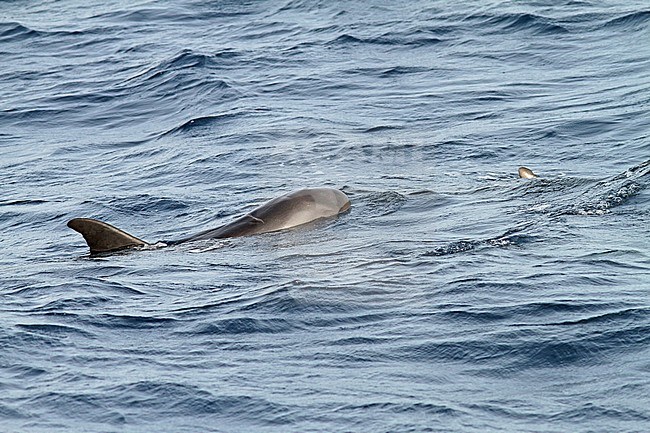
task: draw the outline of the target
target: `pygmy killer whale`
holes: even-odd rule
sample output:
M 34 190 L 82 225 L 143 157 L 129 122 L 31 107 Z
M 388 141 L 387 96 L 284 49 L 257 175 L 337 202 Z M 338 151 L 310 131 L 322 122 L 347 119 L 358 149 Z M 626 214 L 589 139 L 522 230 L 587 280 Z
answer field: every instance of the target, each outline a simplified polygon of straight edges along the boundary
M 350 206 L 350 202 L 347 196 L 341 191 L 330 188 L 313 188 L 298 190 L 273 199 L 241 217 L 218 228 L 204 231 L 186 238 L 164 243 L 170 245 L 199 240 L 236 237 L 277 231 L 301 225 L 322 218 L 332 217 L 348 210 Z M 74 218 L 67 223 L 68 227 L 82 234 L 88 245 L 91 253 L 105 253 L 133 247 L 146 246 L 150 244 L 102 221 L 88 218 Z

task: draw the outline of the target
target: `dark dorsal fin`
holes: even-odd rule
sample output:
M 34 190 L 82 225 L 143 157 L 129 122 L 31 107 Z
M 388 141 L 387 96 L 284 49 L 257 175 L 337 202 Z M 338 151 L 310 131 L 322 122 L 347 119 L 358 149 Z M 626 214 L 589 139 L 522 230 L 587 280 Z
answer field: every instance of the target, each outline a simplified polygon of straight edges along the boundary
M 91 253 L 97 253 L 114 251 L 130 247 L 148 245 L 148 243 L 129 234 L 107 223 L 98 220 L 86 218 L 77 218 L 71 220 L 67 223 L 68 227 L 82 234 L 87 243 L 90 248 Z

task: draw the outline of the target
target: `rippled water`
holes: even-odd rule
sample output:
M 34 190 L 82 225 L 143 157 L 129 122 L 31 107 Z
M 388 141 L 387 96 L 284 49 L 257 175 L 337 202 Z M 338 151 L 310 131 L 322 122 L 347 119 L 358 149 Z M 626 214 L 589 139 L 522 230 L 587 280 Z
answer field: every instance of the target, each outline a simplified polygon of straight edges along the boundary
M 9 432 L 242 431 L 397 431 L 640 432 L 650 426 L 650 43 L 650 9 L 646 1 L 410 2 L 201 2 L 44 1 L 0 3 L 0 230 L 0 430 Z M 69 218 L 98 217 L 149 241 L 177 238 L 222 224 L 270 198 L 297 188 L 324 185 L 343 189 L 354 203 L 351 211 L 337 219 L 286 232 L 90 258 L 81 236 L 65 227 Z M 531 166 L 540 179 L 517 179 L 519 165 Z

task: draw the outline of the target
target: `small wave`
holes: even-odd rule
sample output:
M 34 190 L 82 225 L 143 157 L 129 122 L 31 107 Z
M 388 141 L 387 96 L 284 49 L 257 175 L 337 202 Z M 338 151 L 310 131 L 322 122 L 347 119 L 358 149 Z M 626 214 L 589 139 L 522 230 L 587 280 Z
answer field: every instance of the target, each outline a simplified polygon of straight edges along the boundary
M 387 191 L 385 192 L 371 193 L 357 201 L 358 205 L 355 204 L 355 216 L 362 218 L 374 218 L 388 215 L 397 211 L 406 203 L 407 199 L 405 196 L 397 192 L 391 191 Z
M 529 13 L 514 13 L 510 14 L 504 14 L 496 16 L 486 15 L 472 15 L 465 20 L 477 21 L 481 21 L 481 25 L 490 28 L 495 27 L 502 30 L 517 32 L 522 32 L 527 31 L 537 35 L 547 35 L 552 34 L 554 35 L 568 33 L 568 29 L 554 22 L 549 18 Z
M 149 412 L 154 411 L 165 417 L 176 416 L 180 415 L 184 417 L 193 416 L 218 415 L 222 417 L 234 417 L 238 419 L 250 419 L 255 424 L 282 424 L 288 422 L 289 409 L 283 405 L 271 402 L 260 398 L 243 395 L 216 394 L 201 387 L 179 383 L 160 381 L 140 381 L 106 388 L 102 393 L 102 398 L 111 400 L 106 402 L 112 407 L 129 410 L 134 406 L 146 408 Z
M 102 314 L 87 320 L 88 324 L 92 326 L 100 327 L 132 329 L 162 328 L 175 322 L 176 322 L 176 319 L 163 317 L 152 317 L 146 316 L 124 315 Z
M 120 10 L 96 15 L 91 18 L 103 21 L 108 21 L 112 20 L 119 23 L 129 22 L 134 23 L 147 23 L 164 21 L 177 22 L 183 22 L 192 20 L 195 15 L 183 12 L 177 8 L 167 6 L 164 8 L 142 8 L 135 10 Z
M 48 371 L 42 368 L 39 368 L 26 365 L 16 365 L 12 366 L 4 366 L 3 370 L 10 375 L 15 379 L 25 380 L 43 376 L 48 374 Z
M 276 314 L 282 314 L 286 313 L 293 314 L 338 314 L 352 311 L 351 307 L 338 303 L 332 303 L 321 300 L 304 300 L 292 296 L 289 290 L 284 289 L 258 297 L 253 300 L 244 301 L 246 305 L 241 308 L 242 311 L 253 311 L 261 313 Z
M 345 337 L 347 338 L 342 338 L 334 341 L 328 342 L 327 345 L 336 346 L 355 346 L 359 345 L 361 346 L 379 344 L 386 340 L 381 338 L 359 337 Z
M 427 403 L 403 403 L 382 402 L 378 403 L 352 404 L 346 404 L 336 409 L 336 412 L 353 412 L 353 413 L 371 410 L 379 410 L 394 414 L 409 414 L 412 416 L 438 416 L 442 415 L 451 416 L 457 416 L 460 412 L 450 407 L 443 405 L 439 405 Z
M 84 297 L 64 299 L 59 299 L 51 301 L 43 305 L 34 308 L 33 311 L 37 313 L 49 313 L 47 312 L 57 313 L 62 311 L 79 310 L 84 310 L 90 308 L 94 308 L 110 300 L 110 297 L 100 297 L 97 296 L 93 297 Z
M 93 44 L 108 41 L 115 42 L 117 38 L 106 37 L 106 39 L 98 39 L 88 42 L 78 42 L 80 39 L 68 39 L 68 37 L 77 37 L 85 35 L 97 35 L 101 34 L 103 30 L 89 28 L 82 30 L 36 30 L 18 23 L 0 23 L 0 42 L 19 42 L 34 38 L 43 38 L 52 37 L 47 40 L 48 45 L 57 46 L 64 40 L 66 41 L 66 48 L 73 48 L 77 49 L 87 47 Z
M 603 136 L 602 134 L 615 131 L 620 128 L 620 124 L 618 121 L 606 119 L 580 119 L 578 120 L 568 120 L 545 132 L 546 137 L 550 137 L 554 134 L 560 137 L 565 137 L 584 138 L 584 139 Z
M 429 68 L 419 67 L 395 66 L 387 69 L 382 70 L 380 74 L 383 77 L 387 77 L 400 76 L 412 74 L 426 73 L 431 71 Z
M 197 68 L 218 68 L 219 64 L 215 59 L 226 58 L 234 54 L 230 51 L 225 51 L 212 55 L 208 55 L 197 53 L 189 49 L 181 50 L 181 51 L 169 59 L 161 61 L 155 65 L 141 71 L 125 80 L 127 82 L 138 79 L 146 81 L 155 79 L 166 74 L 170 74 L 174 71 Z
M 483 311 L 455 310 L 443 312 L 440 315 L 456 323 L 463 323 L 480 324 L 491 323 L 504 320 L 509 316 L 501 312 Z
M 235 96 L 236 92 L 225 80 L 215 78 L 215 74 L 208 73 L 220 69 L 220 63 L 216 60 L 220 58 L 217 54 L 212 56 L 197 53 L 186 49 L 178 53 L 174 56 L 142 71 L 128 78 L 121 83 L 120 87 L 131 92 L 140 92 L 145 91 L 159 93 L 164 95 L 173 94 L 190 93 L 199 98 L 209 96 L 215 92 L 219 93 L 219 100 L 222 101 Z
M 498 371 L 520 371 L 528 369 L 555 368 L 562 366 L 580 366 L 595 365 L 602 361 L 603 357 L 624 347 L 628 350 L 641 350 L 649 339 L 642 334 L 648 330 L 647 326 L 632 330 L 628 335 L 617 332 L 593 332 L 587 338 L 568 335 L 560 340 L 555 338 L 551 340 L 546 339 L 543 332 L 529 329 L 521 329 L 496 336 L 492 334 L 488 340 L 481 339 L 465 340 L 461 342 L 450 341 L 436 342 L 428 342 L 399 348 L 399 351 L 409 358 L 420 361 L 436 360 L 462 362 L 475 365 L 483 364 L 488 368 L 491 363 Z
M 94 338 L 93 334 L 78 328 L 72 326 L 56 324 L 18 324 L 16 326 L 30 332 L 36 333 L 42 335 L 52 336 L 73 335 L 82 336 L 88 338 Z
M 621 205 L 629 199 L 637 194 L 642 189 L 641 186 L 635 183 L 629 183 L 618 187 L 620 188 L 608 192 L 606 196 L 600 198 L 589 203 L 575 205 L 566 212 L 567 214 L 584 215 L 602 215 L 607 213 L 613 208 Z
M 370 37 L 355 36 L 348 34 L 343 34 L 333 39 L 327 43 L 327 45 L 334 46 L 371 45 L 398 46 L 424 47 L 438 44 L 444 42 L 444 40 L 436 37 L 428 36 L 418 36 L 399 34 L 387 34 L 378 36 Z
M 22 41 L 26 39 L 40 35 L 41 33 L 28 27 L 22 25 L 18 23 L 0 23 L 0 42 Z
M 423 253 L 423 256 L 444 256 L 473 250 L 482 244 L 482 241 L 456 241 L 446 245 L 438 247 L 430 251 Z
M 160 137 L 181 133 L 186 133 L 200 129 L 213 129 L 214 125 L 221 124 L 233 119 L 241 116 L 242 112 L 232 112 L 234 113 L 229 113 L 205 116 L 193 118 L 178 126 L 160 134 Z
M 29 402 L 42 410 L 47 410 L 60 413 L 62 411 L 69 414 L 83 414 L 84 421 L 118 424 L 123 424 L 125 420 L 122 415 L 103 406 L 102 402 L 106 397 L 106 395 L 89 392 L 80 392 L 82 393 L 45 391 L 34 395 Z
M 587 199 L 580 203 L 570 206 L 567 213 L 581 215 L 601 215 L 607 213 L 613 208 L 621 205 L 637 195 L 646 188 L 648 181 L 645 177 L 650 173 L 650 160 L 633 167 L 618 175 L 600 182 L 588 190 L 583 196 Z
M 162 62 L 155 68 L 160 71 L 166 71 L 172 69 L 178 69 L 200 67 L 204 67 L 209 66 L 212 62 L 212 57 L 207 55 L 196 53 L 188 49 L 184 49 L 175 56 L 168 60 Z
M 200 305 L 175 310 L 180 317 L 191 317 L 197 314 L 203 314 L 207 311 L 220 311 L 225 308 L 229 310 L 235 309 L 253 316 L 268 315 L 275 317 L 283 314 L 298 315 L 318 313 L 341 313 L 353 311 L 353 308 L 345 304 L 313 299 L 301 299 L 293 296 L 290 288 L 295 287 L 305 288 L 300 281 L 295 280 L 276 286 L 272 286 L 259 289 L 253 293 L 240 294 L 236 296 Z
M 0 418 L 6 421 L 13 419 L 30 419 L 34 415 L 25 413 L 0 403 Z M 9 425 L 5 426 L 9 429 L 11 429 L 10 424 L 7 422 Z M 19 431 L 17 428 L 15 431 Z
M 444 256 L 466 252 L 485 247 L 498 247 L 502 248 L 514 246 L 521 246 L 529 243 L 533 243 L 540 240 L 537 236 L 529 234 L 519 233 L 523 228 L 518 227 L 507 231 L 502 235 L 493 238 L 478 240 L 463 240 L 455 241 L 426 252 L 421 255 L 426 256 Z M 528 227 L 531 224 L 526 224 L 524 228 Z
M 620 176 L 627 178 L 635 177 L 638 178 L 646 176 L 650 174 L 650 160 L 648 160 L 636 166 L 629 169 L 624 173 Z
M 48 203 L 48 201 L 39 199 L 25 199 L 23 200 L 14 200 L 0 201 L 0 206 L 20 206 L 39 205 Z
M 429 342 L 403 347 L 399 347 L 398 351 L 408 358 L 412 360 L 423 362 L 438 361 L 460 361 L 473 364 L 477 362 L 482 362 L 489 359 L 503 357 L 511 351 L 510 345 L 506 343 L 498 343 L 494 341 L 475 341 L 466 340 L 461 342 Z
M 360 37 L 354 36 L 347 34 L 343 34 L 330 41 L 327 45 L 346 45 L 367 44 L 390 45 L 396 42 L 382 38 L 376 37 Z
M 284 319 L 279 318 L 263 319 L 248 317 L 240 317 L 238 318 L 231 318 L 220 320 L 216 322 L 201 325 L 192 331 L 193 334 L 227 335 L 236 334 L 256 334 L 261 333 L 265 334 L 286 333 L 297 330 L 296 325 Z
M 630 308 L 619 311 L 609 312 L 584 318 L 553 323 L 544 324 L 543 326 L 559 326 L 586 325 L 611 324 L 619 321 L 624 320 L 631 324 L 636 323 L 640 323 L 648 319 L 649 314 L 649 310 L 644 308 Z
M 386 131 L 403 129 L 404 127 L 403 126 L 393 125 L 379 125 L 374 127 L 373 127 L 363 130 L 363 133 L 371 133 L 382 132 Z
M 619 423 L 626 421 L 641 421 L 647 423 L 650 419 L 648 415 L 642 411 L 634 410 L 621 410 L 613 408 L 609 404 L 607 407 L 591 403 L 582 403 L 570 409 L 560 411 L 549 418 L 549 422 L 569 421 L 574 425 L 581 422 L 592 424 L 599 422 L 598 420 L 608 420 L 615 419 Z
M 614 28 L 612 27 L 623 29 L 635 29 L 645 27 L 650 20 L 650 9 L 645 11 L 640 11 L 627 14 L 610 20 L 605 23 L 602 27 L 609 28 Z
M 597 365 L 607 353 L 620 352 L 623 348 L 627 351 L 644 348 L 649 339 L 647 336 L 648 326 L 622 331 L 612 331 L 608 330 L 592 333 L 587 337 L 580 338 L 568 336 L 563 339 L 566 341 L 544 341 L 534 344 L 525 343 L 516 350 L 518 359 L 514 363 L 518 369 L 536 368 L 551 368 L 570 365 Z
M 445 40 L 440 38 L 432 37 L 420 37 L 405 41 L 404 40 L 404 45 L 414 47 L 426 47 L 436 45 L 445 42 Z
M 131 215 L 159 214 L 161 212 L 177 211 L 190 207 L 185 202 L 171 198 L 163 197 L 155 197 L 145 193 L 125 198 L 114 198 L 105 203 L 105 206 L 111 209 L 124 214 Z

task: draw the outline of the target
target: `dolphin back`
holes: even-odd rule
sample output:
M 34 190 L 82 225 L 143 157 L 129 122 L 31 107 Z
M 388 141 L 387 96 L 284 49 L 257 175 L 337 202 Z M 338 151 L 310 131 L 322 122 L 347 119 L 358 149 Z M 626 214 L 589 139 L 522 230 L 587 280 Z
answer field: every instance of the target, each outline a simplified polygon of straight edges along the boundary
M 129 234 L 107 223 L 98 220 L 87 218 L 77 218 L 71 220 L 67 223 L 68 227 L 82 234 L 90 249 L 90 253 L 101 253 L 110 252 L 132 247 L 149 245 L 148 243 Z
M 348 210 L 350 206 L 350 199 L 342 192 L 332 188 L 311 188 L 298 190 L 273 199 L 234 221 L 216 229 L 203 231 L 192 236 L 175 242 L 176 243 L 199 240 L 236 237 L 265 233 L 291 228 L 323 218 L 333 217 Z
M 286 229 L 308 223 L 323 218 L 333 217 L 349 209 L 350 205 L 349 199 L 342 191 L 330 188 L 312 188 L 295 191 L 277 198 L 266 203 L 249 214 L 255 219 L 264 223 L 258 225 L 258 232 L 267 232 Z
M 333 217 L 348 210 L 350 206 L 350 202 L 347 196 L 341 191 L 331 188 L 313 188 L 299 190 L 273 199 L 232 222 L 218 228 L 204 231 L 189 237 L 179 240 L 166 242 L 167 246 L 185 242 L 199 240 L 245 236 L 287 229 L 311 222 L 323 218 Z M 77 218 L 69 221 L 67 226 L 83 235 L 92 253 L 105 253 L 140 246 L 146 246 L 150 244 L 123 231 L 107 223 L 98 220 L 86 218 Z

